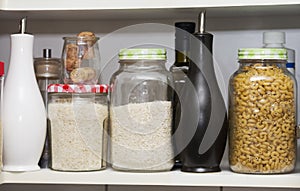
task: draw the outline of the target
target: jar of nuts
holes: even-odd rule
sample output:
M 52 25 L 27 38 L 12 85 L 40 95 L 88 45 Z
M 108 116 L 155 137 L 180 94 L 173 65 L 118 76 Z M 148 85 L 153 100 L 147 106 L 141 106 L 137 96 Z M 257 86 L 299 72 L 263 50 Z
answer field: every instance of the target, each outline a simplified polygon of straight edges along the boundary
M 286 70 L 286 49 L 280 49 L 260 48 L 254 49 L 246 48 L 239 50 L 239 58 L 240 68 L 231 76 L 229 87 L 229 120 L 230 124 L 229 141 L 229 161 L 231 170 L 240 173 L 266 174 L 281 173 L 287 173 L 294 170 L 296 161 L 296 85 L 294 77 Z
M 64 63 L 64 83 L 69 84 L 96 84 L 98 80 L 100 73 L 100 56 L 98 44 L 97 42 L 99 38 L 95 36 L 95 34 L 91 32 L 81 32 L 75 37 L 64 37 L 64 44 L 62 56 L 62 59 Z

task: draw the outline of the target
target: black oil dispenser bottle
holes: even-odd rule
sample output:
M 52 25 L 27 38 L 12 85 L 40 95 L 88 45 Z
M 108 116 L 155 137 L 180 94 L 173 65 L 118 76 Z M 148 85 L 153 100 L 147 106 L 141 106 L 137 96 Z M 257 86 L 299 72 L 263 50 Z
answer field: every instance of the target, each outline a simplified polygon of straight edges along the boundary
M 220 167 L 219 167 L 224 151 L 226 143 L 228 123 L 227 118 L 227 113 L 223 97 L 219 88 L 214 70 L 212 52 L 213 35 L 209 33 L 205 32 L 205 10 L 199 14 L 199 32 L 195 33 L 193 37 L 191 37 L 191 44 L 190 67 L 187 75 L 188 79 L 185 85 L 181 100 L 183 102 L 182 106 L 181 120 L 179 125 L 182 135 L 182 140 L 181 145 L 184 149 L 181 155 L 182 161 L 182 166 L 181 170 L 187 172 L 215 172 L 220 171 Z

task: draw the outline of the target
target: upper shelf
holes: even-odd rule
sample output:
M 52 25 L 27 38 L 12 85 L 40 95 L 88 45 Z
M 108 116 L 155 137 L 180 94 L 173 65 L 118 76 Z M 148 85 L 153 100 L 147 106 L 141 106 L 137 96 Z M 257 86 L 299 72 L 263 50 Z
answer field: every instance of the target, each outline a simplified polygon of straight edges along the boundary
M 107 20 L 114 19 L 196 19 L 200 9 L 204 8 L 208 10 L 207 15 L 210 18 L 249 16 L 272 16 L 299 15 L 300 9 L 300 0 L 254 0 L 250 1 L 236 0 L 150 0 L 86 0 L 82 1 L 60 0 L 43 1 L 39 0 L 0 0 L 0 19 L 16 19 L 26 15 L 33 19 L 41 20 L 42 19 L 65 19 L 63 20 L 72 19 L 70 20 L 87 19 Z
M 3 10 L 68 10 L 91 10 L 124 9 L 160 9 L 162 8 L 166 9 L 175 8 L 192 8 L 219 7 L 247 6 L 282 5 L 291 5 L 300 4 L 300 1 L 294 0 L 253 0 L 249 1 L 237 0 L 200 0 L 202 1 L 196 0 L 135 0 L 86 0 L 82 1 L 58 0 L 45 1 L 37 0 L 0 0 L 0 9 Z

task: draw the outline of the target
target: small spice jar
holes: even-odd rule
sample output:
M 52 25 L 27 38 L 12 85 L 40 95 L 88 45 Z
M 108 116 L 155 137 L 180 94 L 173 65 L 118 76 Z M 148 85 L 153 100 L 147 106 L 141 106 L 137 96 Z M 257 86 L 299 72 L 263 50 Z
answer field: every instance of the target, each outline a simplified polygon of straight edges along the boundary
M 229 118 L 230 122 L 229 143 L 229 161 L 231 170 L 235 172 L 261 174 L 286 173 L 293 171 L 296 163 L 296 150 L 297 146 L 296 141 L 296 83 L 292 74 L 287 71 L 286 66 L 286 49 L 272 49 L 268 48 L 258 49 L 239 49 L 239 59 L 240 67 L 233 75 L 230 80 L 229 89 Z
M 51 156 L 51 167 L 53 170 L 70 171 L 90 171 L 104 169 L 106 166 L 106 154 L 107 150 L 106 135 L 106 119 L 108 115 L 107 102 L 107 98 L 108 86 L 104 85 L 78 85 L 56 84 L 51 84 L 48 88 L 49 95 L 48 110 L 48 116 L 50 124 Z
M 172 98 L 172 91 L 171 87 L 173 82 L 171 73 L 165 69 L 166 53 L 166 49 L 122 49 L 119 53 L 119 59 L 120 67 L 118 71 L 114 73 L 111 79 L 110 111 L 111 161 L 113 169 L 125 171 L 150 172 L 157 171 L 167 171 L 171 169 L 174 163 L 173 148 L 171 139 L 172 135 L 172 115 L 173 111 L 171 102 Z
M 45 104 L 47 110 L 48 96 L 48 94 L 47 89 L 50 84 L 60 83 L 61 77 L 62 79 L 62 74 L 63 66 L 61 62 L 61 59 L 51 57 L 51 49 L 43 49 L 43 57 L 34 59 L 34 65 L 35 73 L 38 85 Z M 42 155 L 39 162 L 39 166 L 42 168 L 47 168 L 49 167 L 50 159 L 50 149 L 49 136 L 48 127 L 47 130 L 46 138 Z

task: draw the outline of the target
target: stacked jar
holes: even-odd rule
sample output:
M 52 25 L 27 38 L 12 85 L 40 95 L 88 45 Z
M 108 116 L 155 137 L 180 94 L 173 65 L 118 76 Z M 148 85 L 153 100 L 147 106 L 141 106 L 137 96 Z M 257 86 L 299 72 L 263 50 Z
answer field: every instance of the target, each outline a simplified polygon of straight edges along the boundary
M 229 89 L 229 118 L 230 122 L 229 143 L 229 160 L 231 171 L 242 173 L 268 174 L 279 173 L 287 173 L 294 170 L 296 162 L 296 87 L 296 82 L 293 76 L 287 71 L 286 66 L 287 53 L 285 49 L 273 49 L 269 48 L 251 49 L 239 49 L 239 59 L 240 67 L 233 75 L 230 80 Z
M 171 73 L 167 71 L 165 67 L 166 55 L 166 49 L 155 49 L 122 49 L 119 53 L 120 67 L 118 71 L 114 73 L 111 79 L 110 110 L 111 156 L 112 169 L 126 171 L 148 172 L 159 171 L 168 171 L 173 167 L 174 161 L 173 147 L 171 139 L 172 135 L 172 115 L 173 111 L 171 102 L 172 98 L 172 84 L 173 82 Z
M 97 41 L 99 39 L 91 32 L 81 32 L 75 37 L 64 37 L 64 46 L 62 56 L 62 60 L 64 64 L 64 69 L 63 80 L 65 84 L 51 84 L 48 88 L 48 114 L 51 138 L 51 168 L 55 170 L 68 171 L 90 171 L 104 169 L 106 166 L 107 139 L 106 141 L 106 119 L 108 116 L 107 98 L 108 90 L 108 86 L 97 84 L 100 73 L 100 55 Z

